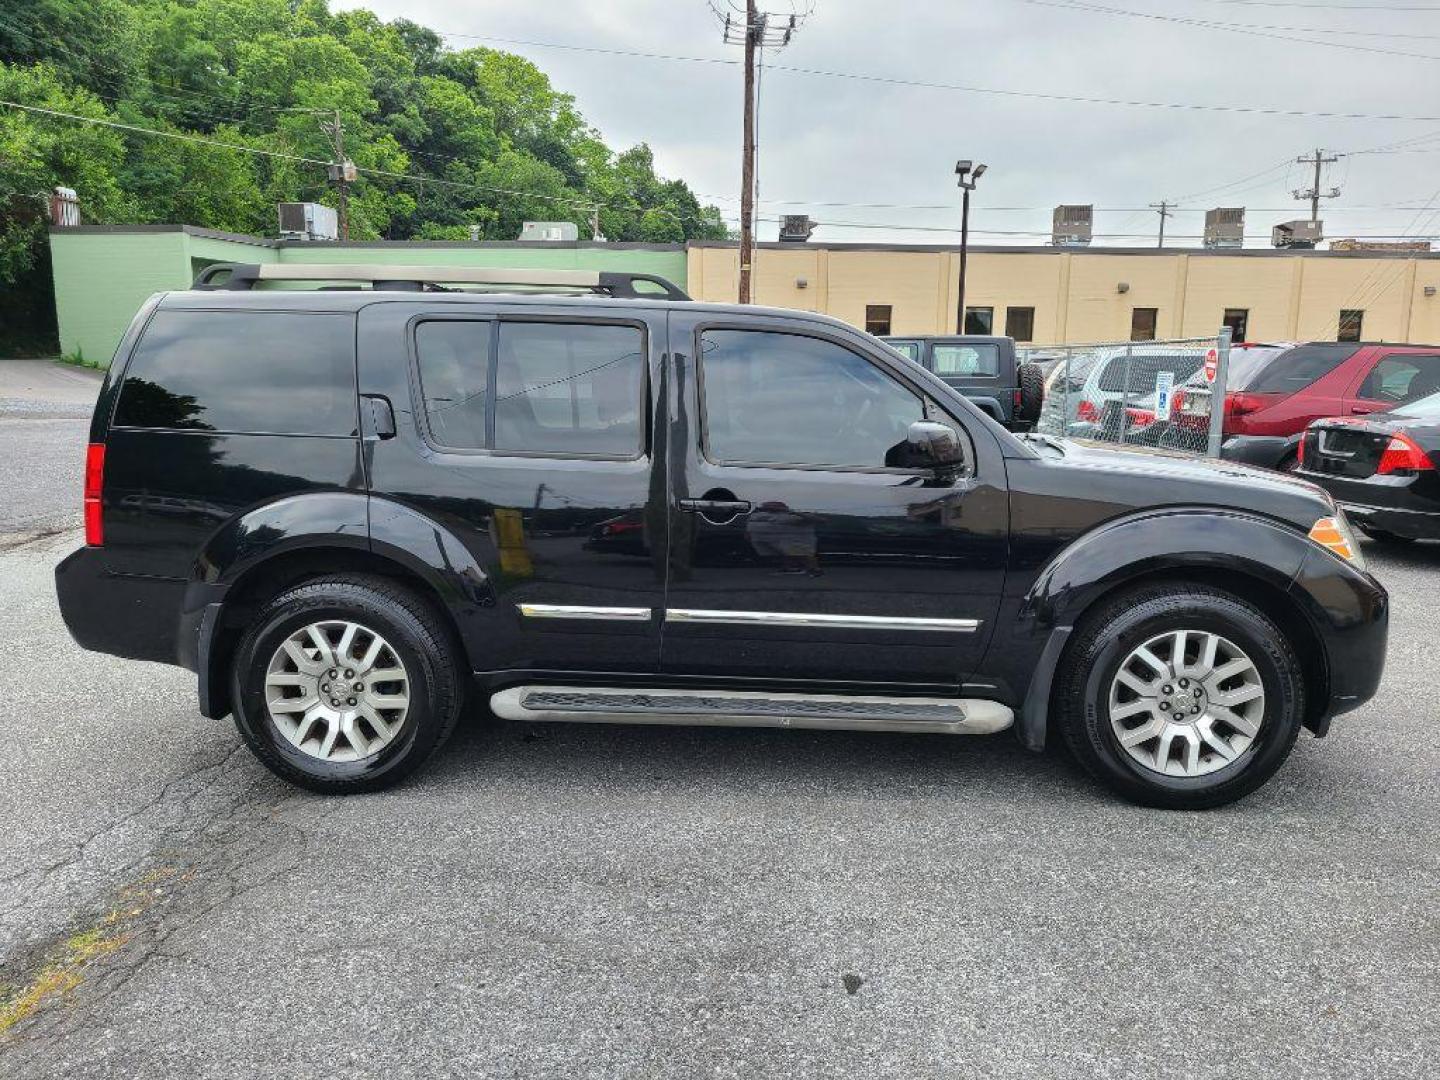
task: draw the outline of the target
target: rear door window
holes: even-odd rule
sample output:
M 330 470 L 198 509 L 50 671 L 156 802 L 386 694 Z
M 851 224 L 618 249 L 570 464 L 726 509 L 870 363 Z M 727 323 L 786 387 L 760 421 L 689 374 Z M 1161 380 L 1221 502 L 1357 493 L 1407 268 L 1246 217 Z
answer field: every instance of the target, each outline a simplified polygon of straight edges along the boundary
M 1373 366 L 1360 387 L 1358 397 L 1368 400 L 1383 402 L 1390 405 L 1401 405 L 1427 397 L 1440 389 L 1440 355 L 1404 353 L 1383 356 Z
M 117 427 L 297 435 L 345 436 L 357 434 L 353 314 L 162 309 L 154 315 L 129 363 L 113 421 Z
M 937 343 L 932 346 L 933 368 L 936 375 L 954 377 L 996 377 L 999 372 L 999 346 L 991 344 L 954 344 Z
M 552 322 L 436 320 L 419 323 L 414 334 L 422 399 L 432 440 L 440 447 L 565 456 L 635 458 L 643 452 L 646 372 L 645 335 L 633 325 Z

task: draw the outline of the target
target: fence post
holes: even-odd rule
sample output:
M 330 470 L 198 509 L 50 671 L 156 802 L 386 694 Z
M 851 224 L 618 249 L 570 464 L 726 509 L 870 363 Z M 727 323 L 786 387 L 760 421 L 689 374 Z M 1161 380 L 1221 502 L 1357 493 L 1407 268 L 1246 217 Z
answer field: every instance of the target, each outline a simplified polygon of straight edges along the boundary
M 1133 351 L 1133 343 L 1127 343 L 1123 373 L 1119 415 L 1118 419 L 1119 429 L 1119 440 L 1122 445 L 1127 442 L 1128 415 L 1127 411 Z M 1102 413 L 1102 423 L 1104 418 Z
M 1219 330 L 1216 346 L 1217 354 L 1216 375 L 1211 387 L 1211 409 L 1209 421 L 1207 456 L 1219 458 L 1223 434 L 1224 408 L 1232 330 L 1228 325 Z
M 1062 398 L 1060 416 L 1060 430 L 1056 433 L 1059 438 L 1069 438 L 1071 425 L 1069 410 L 1069 387 L 1071 375 L 1071 366 L 1072 352 L 1067 346 L 1064 351 L 1060 376 L 1062 391 Z

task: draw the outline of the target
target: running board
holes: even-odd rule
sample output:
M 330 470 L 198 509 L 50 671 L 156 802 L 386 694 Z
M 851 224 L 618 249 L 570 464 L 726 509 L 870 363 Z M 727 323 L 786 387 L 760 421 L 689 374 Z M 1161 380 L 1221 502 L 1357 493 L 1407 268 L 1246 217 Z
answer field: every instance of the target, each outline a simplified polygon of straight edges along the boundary
M 717 690 L 646 690 L 589 687 L 527 685 L 499 691 L 491 697 L 491 710 L 504 719 L 537 722 L 565 722 L 829 729 L 960 734 L 990 734 L 1012 726 L 1013 710 L 994 701 L 975 699 L 764 693 Z

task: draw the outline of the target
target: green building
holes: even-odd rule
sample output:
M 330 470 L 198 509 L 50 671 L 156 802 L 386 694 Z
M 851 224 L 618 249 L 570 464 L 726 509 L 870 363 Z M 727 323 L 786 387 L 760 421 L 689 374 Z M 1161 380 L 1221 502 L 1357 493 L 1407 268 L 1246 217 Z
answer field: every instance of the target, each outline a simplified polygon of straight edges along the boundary
M 108 362 L 139 306 L 153 293 L 187 288 L 201 269 L 218 262 L 281 264 L 376 263 L 492 268 L 625 271 L 661 275 L 685 289 L 687 257 L 684 245 L 589 242 L 490 242 L 414 241 L 350 243 L 267 239 L 180 225 L 55 227 L 49 233 L 61 351 Z

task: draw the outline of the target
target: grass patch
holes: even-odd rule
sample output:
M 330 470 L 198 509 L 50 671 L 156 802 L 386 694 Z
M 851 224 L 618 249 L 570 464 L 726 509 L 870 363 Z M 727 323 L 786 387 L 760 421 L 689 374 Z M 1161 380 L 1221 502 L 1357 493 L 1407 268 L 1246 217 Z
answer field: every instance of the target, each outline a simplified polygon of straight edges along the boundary
M 97 370 L 102 369 L 106 366 L 100 360 L 92 360 L 84 356 L 82 348 L 70 353 L 63 353 L 55 359 L 60 363 Z
M 137 882 L 120 890 L 117 904 L 95 924 L 66 938 L 25 985 L 17 988 L 0 986 L 0 1037 L 50 1002 L 63 997 L 82 984 L 89 968 L 123 948 L 132 939 L 126 925 L 144 914 L 164 892 L 163 885 L 177 875 L 173 868 L 163 867 L 149 872 Z M 187 882 L 193 875 L 184 873 L 177 880 Z

